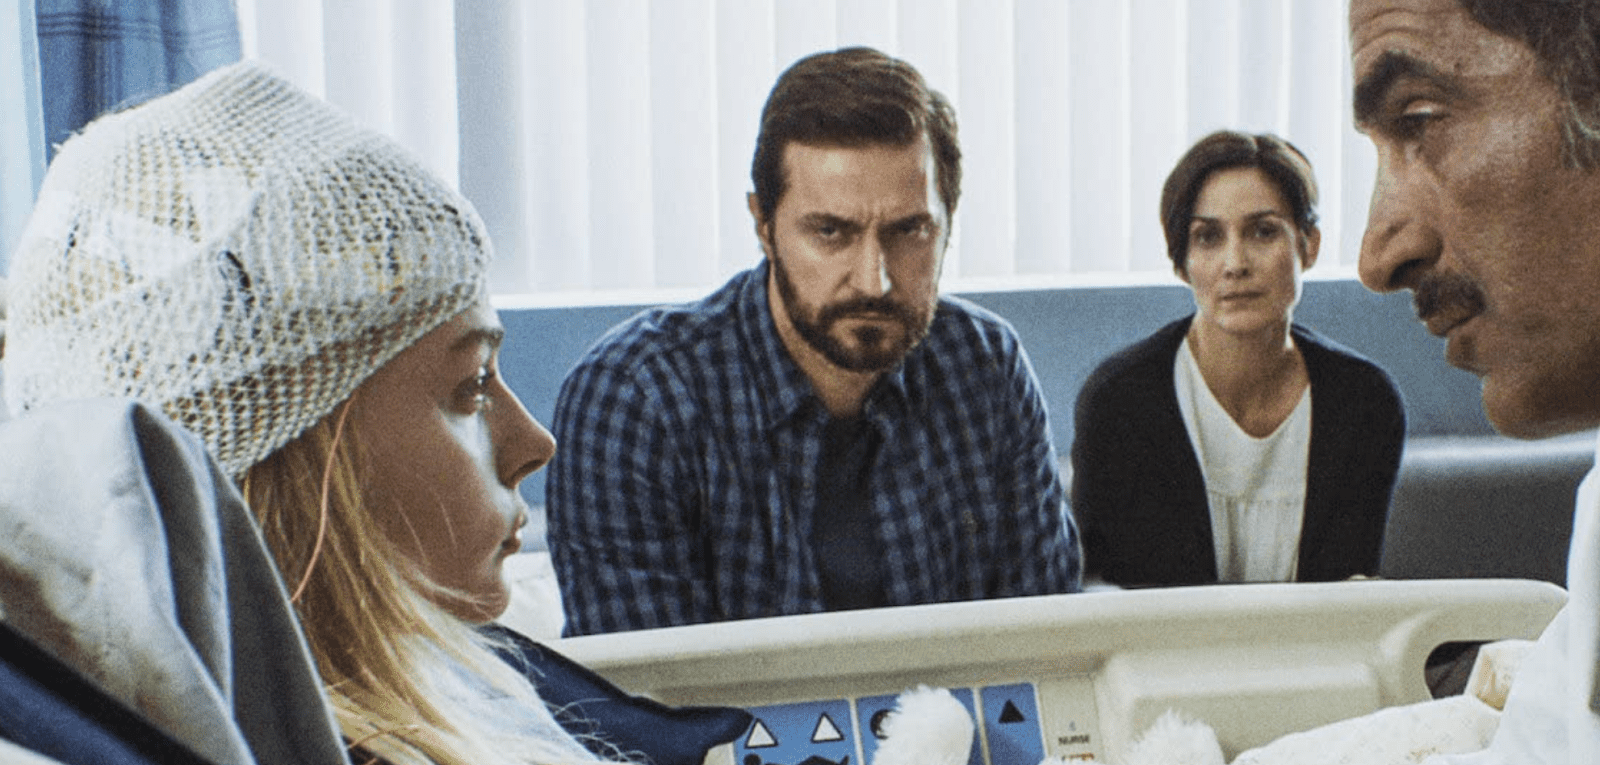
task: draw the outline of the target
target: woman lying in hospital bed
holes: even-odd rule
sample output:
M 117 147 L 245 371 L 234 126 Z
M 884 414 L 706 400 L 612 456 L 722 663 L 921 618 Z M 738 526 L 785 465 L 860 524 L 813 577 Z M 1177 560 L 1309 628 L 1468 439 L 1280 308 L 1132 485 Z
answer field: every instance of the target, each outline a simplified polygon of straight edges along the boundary
M 11 267 L 4 398 L 18 419 L 58 401 L 122 396 L 157 407 L 196 435 L 245 496 L 288 589 L 337 723 L 358 763 L 560 763 L 649 756 L 656 762 L 699 762 L 708 749 L 741 733 L 749 718 L 741 710 L 671 709 L 629 697 L 514 633 L 481 629 L 505 608 L 508 596 L 500 571 L 527 519 L 517 484 L 551 458 L 554 442 L 495 374 L 503 331 L 485 290 L 491 244 L 470 205 L 391 143 L 254 64 L 218 70 L 175 93 L 99 120 L 64 145 L 53 163 Z M 567 707 L 561 685 L 568 679 L 588 703 Z

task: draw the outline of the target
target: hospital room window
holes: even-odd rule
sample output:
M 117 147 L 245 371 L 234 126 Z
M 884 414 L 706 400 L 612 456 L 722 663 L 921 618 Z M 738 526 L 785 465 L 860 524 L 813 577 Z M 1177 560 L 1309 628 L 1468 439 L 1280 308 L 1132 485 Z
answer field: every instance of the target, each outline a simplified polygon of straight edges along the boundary
M 473 0 L 273 0 L 238 1 L 244 50 L 420 153 L 479 207 L 498 248 L 493 284 L 498 300 L 518 306 L 661 302 L 698 296 L 759 259 L 759 251 L 744 200 L 761 103 L 780 70 L 807 53 L 854 44 L 872 45 L 911 62 L 957 106 L 965 160 L 963 193 L 942 283 L 946 291 L 1172 283 L 1156 213 L 1163 175 L 1192 140 L 1222 126 L 1286 135 L 1311 157 L 1322 191 L 1323 254 L 1310 278 L 1350 278 L 1364 221 L 1374 162 L 1369 145 L 1350 128 L 1344 3 L 1337 0 Z

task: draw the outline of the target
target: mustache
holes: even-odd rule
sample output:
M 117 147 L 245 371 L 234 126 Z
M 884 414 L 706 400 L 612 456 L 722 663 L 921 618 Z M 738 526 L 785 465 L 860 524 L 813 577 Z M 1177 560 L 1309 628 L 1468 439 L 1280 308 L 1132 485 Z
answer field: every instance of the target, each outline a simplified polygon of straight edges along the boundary
M 820 325 L 826 325 L 850 314 L 873 313 L 889 315 L 904 323 L 912 324 L 917 318 L 909 307 L 885 297 L 863 297 L 825 307 L 818 315 L 816 323 Z
M 1476 315 L 1486 309 L 1487 301 L 1483 289 L 1476 281 L 1460 274 L 1446 274 L 1432 273 L 1423 277 L 1414 288 L 1413 304 L 1419 319 L 1424 321 L 1447 310 L 1451 310 L 1466 316 Z

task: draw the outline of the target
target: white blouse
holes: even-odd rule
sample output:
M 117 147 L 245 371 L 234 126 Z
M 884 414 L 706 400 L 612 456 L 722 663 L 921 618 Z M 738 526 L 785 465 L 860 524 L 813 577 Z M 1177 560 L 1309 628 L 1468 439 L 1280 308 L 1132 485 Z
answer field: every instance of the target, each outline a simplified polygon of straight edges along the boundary
M 1289 417 L 1274 432 L 1260 439 L 1245 433 L 1216 399 L 1202 376 L 1186 337 L 1174 364 L 1174 381 L 1181 412 L 1203 475 L 1209 502 L 1219 582 L 1287 582 L 1295 579 L 1303 517 L 1311 426 L 1311 402 L 1309 385 Z

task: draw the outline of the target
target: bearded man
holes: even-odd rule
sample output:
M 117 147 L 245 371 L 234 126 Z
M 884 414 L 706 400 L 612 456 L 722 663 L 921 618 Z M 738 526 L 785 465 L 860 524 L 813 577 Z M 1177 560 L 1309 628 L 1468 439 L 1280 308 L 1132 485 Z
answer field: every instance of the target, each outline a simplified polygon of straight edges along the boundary
M 571 635 L 799 613 L 1077 591 L 1081 577 L 1078 537 L 1066 506 L 1044 402 L 1030 363 L 1009 323 L 980 307 L 937 291 L 959 191 L 960 159 L 953 108 L 909 64 L 863 47 L 805 57 L 784 71 L 764 106 L 748 201 L 764 259 L 698 303 L 646 311 L 608 332 L 563 383 L 553 423 L 560 444 L 547 483 L 548 538 Z

